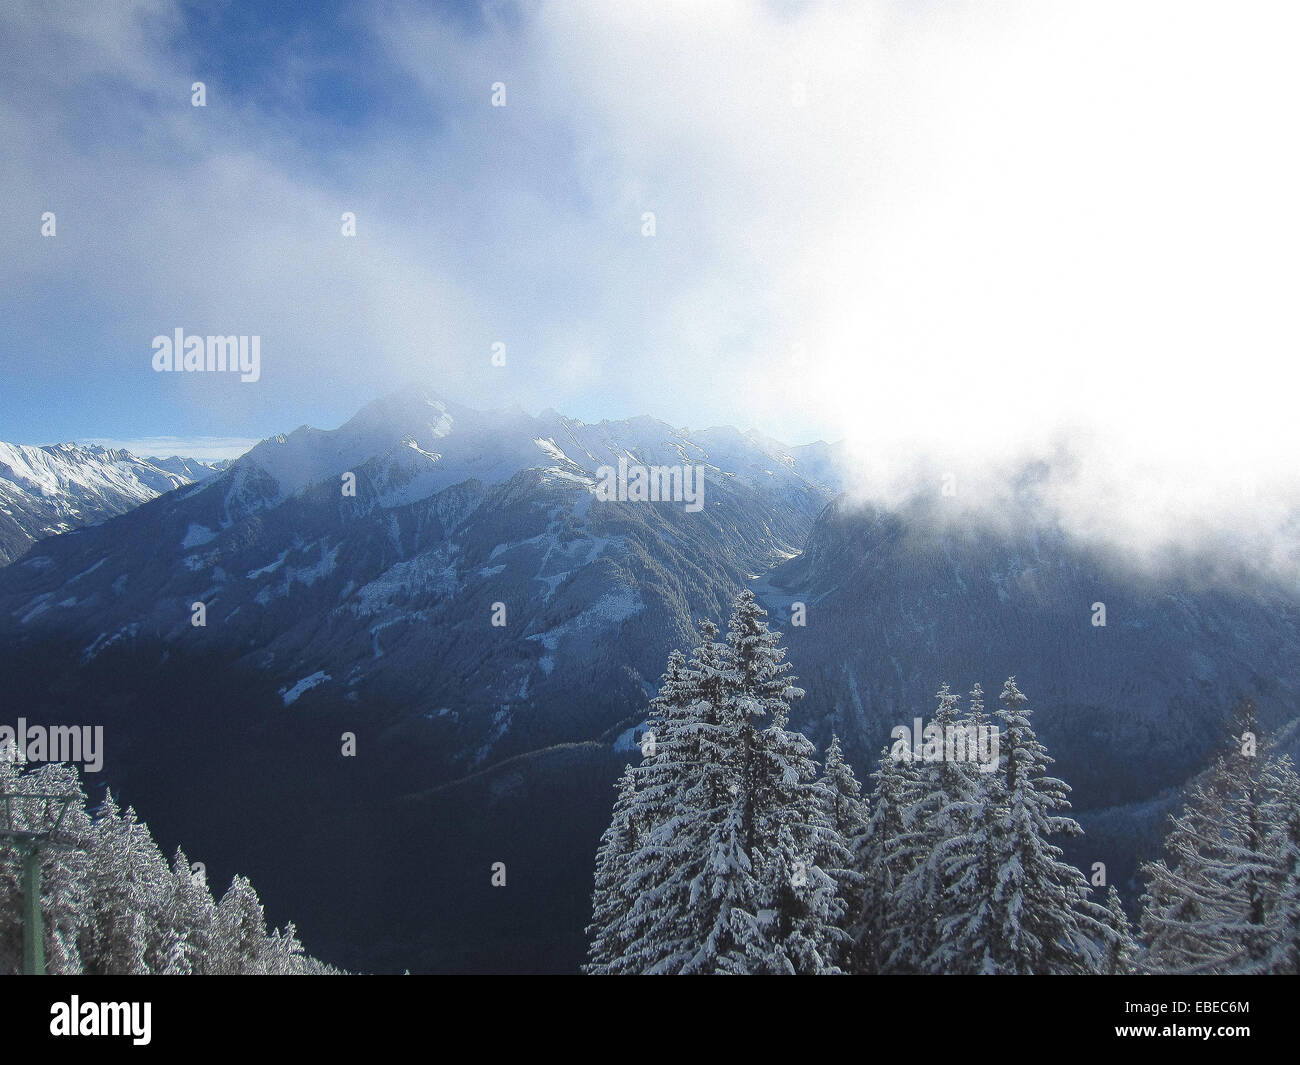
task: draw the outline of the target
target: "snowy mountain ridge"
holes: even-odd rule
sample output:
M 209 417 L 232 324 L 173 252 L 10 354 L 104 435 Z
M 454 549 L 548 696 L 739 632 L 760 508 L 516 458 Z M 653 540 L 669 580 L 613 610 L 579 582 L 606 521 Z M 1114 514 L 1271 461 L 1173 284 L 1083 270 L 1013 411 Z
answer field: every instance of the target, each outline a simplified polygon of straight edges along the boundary
M 334 431 L 304 427 L 263 441 L 216 476 L 153 501 L 99 528 L 41 547 L 0 577 L 0 630 L 24 639 L 56 634 L 79 641 L 85 661 L 150 640 L 217 648 L 272 676 L 299 701 L 393 699 L 418 718 L 434 715 L 427 734 L 456 772 L 545 743 L 576 717 L 586 735 L 600 734 L 636 706 L 657 677 L 663 635 L 685 639 L 694 613 L 722 608 L 744 577 L 792 555 L 833 492 L 800 474 L 797 455 L 774 442 L 729 428 L 689 433 L 648 417 L 588 424 L 548 409 L 535 417 L 520 410 L 480 411 L 413 389 L 376 400 Z M 604 501 L 596 494 L 597 470 L 624 461 L 649 466 L 691 465 L 703 471 L 704 510 L 693 514 L 681 503 Z M 204 626 L 191 625 L 195 603 L 203 604 Z M 489 621 L 495 604 L 503 604 L 501 625 Z
M 584 481 L 594 479 L 598 469 L 624 458 L 647 465 L 704 464 L 714 476 L 731 476 L 752 487 L 778 485 L 800 475 L 800 454 L 817 455 L 817 477 L 805 480 L 833 490 L 834 478 L 822 453 L 809 451 L 825 444 L 791 449 L 751 431 L 746 433 L 727 427 L 689 432 L 647 416 L 589 424 L 548 409 L 534 417 L 519 409 L 479 411 L 419 390 L 408 390 L 373 401 L 337 430 L 321 430 L 308 426 L 264 440 L 234 464 L 240 469 L 262 471 L 277 484 L 276 499 L 284 500 L 377 458 L 384 467 L 375 485 L 388 500 L 411 502 L 470 479 L 492 487 L 527 469 L 540 469 L 556 476 Z M 399 497 L 391 494 L 394 480 L 413 487 Z
M 0 566 L 15 560 L 39 540 L 111 518 L 175 488 L 198 481 L 219 472 L 219 465 L 174 456 L 169 459 L 143 459 L 125 450 L 72 443 L 32 446 L 0 442 Z

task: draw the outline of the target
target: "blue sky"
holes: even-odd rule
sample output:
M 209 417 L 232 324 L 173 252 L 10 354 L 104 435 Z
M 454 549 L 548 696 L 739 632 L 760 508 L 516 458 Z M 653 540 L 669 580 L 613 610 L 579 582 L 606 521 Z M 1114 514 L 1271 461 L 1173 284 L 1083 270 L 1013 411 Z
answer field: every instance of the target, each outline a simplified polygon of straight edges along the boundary
M 1300 169 L 1291 110 L 1300 93 L 1296 14 L 1285 4 L 1008 2 L 1004 4 L 683 2 L 208 3 L 11 0 L 0 13 L 0 436 L 23 444 L 78 439 L 212 455 L 305 423 L 333 428 L 371 399 L 413 382 L 478 407 L 555 408 L 588 421 L 648 413 L 684 427 L 734 423 L 793 443 L 845 437 L 877 478 L 922 453 L 971 464 L 1051 449 L 1064 433 L 1087 442 L 1099 475 L 1083 509 L 1138 481 L 1134 511 L 1173 513 L 1221 499 L 1243 478 L 1287 477 L 1300 441 L 1295 416 Z M 261 337 L 261 380 L 152 372 L 151 340 L 176 330 Z M 191 82 L 206 83 L 207 107 L 191 107 Z M 57 236 L 40 236 L 43 212 L 57 214 Z M 340 234 L 342 212 L 356 212 L 357 236 Z M 495 82 L 506 84 L 506 107 L 490 105 Z M 490 364 L 496 341 L 506 344 L 506 367 Z M 655 213 L 655 236 L 642 235 L 643 213 Z
M 815 438 L 817 414 L 766 418 L 743 394 L 755 340 L 771 332 L 758 275 L 725 233 L 708 231 L 727 222 L 710 202 L 727 174 L 704 175 L 690 151 L 701 131 L 687 129 L 677 158 L 671 120 L 644 91 L 672 72 L 637 44 L 638 20 L 661 36 L 681 33 L 682 11 L 657 27 L 652 9 L 599 32 L 584 25 L 594 8 L 467 3 L 430 5 L 148 4 L 19 6 L 9 13 L 3 53 L 8 142 L 23 146 L 5 167 L 7 241 L 20 250 L 8 273 L 19 297 L 6 310 L 0 431 L 23 443 L 75 438 L 136 443 L 157 436 L 219 450 L 303 423 L 337 425 L 370 398 L 409 383 L 423 384 L 479 406 L 555 407 L 588 419 L 651 412 L 684 424 L 734 421 Z M 259 382 L 151 373 L 150 341 L 175 330 L 261 336 L 264 368 Z M 592 72 L 591 94 L 584 92 L 583 52 L 613 37 L 642 57 L 630 111 L 616 66 Z M 691 78 L 715 48 L 725 24 L 700 43 Z M 658 123 L 637 160 L 639 111 Z M 756 8 L 731 17 L 789 20 L 788 10 Z M 55 238 L 33 238 L 47 209 L 58 218 Z M 344 209 L 359 216 L 355 239 L 339 233 Z M 732 306 L 694 307 L 710 287 Z M 205 82 L 207 106 L 191 106 L 190 84 Z M 506 84 L 506 107 L 491 107 L 491 86 Z M 495 342 L 506 343 L 506 367 L 489 362 Z M 644 211 L 656 212 L 656 234 L 642 235 Z

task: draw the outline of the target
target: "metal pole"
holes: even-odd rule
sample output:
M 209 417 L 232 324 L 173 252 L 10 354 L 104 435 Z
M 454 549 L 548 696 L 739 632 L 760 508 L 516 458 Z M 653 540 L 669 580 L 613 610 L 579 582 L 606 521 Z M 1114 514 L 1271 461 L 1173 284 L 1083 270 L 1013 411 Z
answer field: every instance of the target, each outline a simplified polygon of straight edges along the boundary
M 24 975 L 45 975 L 44 937 L 43 918 L 40 902 L 41 883 L 40 854 L 36 846 L 23 849 Z

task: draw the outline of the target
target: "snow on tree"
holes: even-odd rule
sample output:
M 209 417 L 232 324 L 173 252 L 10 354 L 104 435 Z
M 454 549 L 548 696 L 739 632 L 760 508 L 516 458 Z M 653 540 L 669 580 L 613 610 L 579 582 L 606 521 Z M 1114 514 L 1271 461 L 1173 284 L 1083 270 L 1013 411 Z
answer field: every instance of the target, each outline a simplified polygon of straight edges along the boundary
M 866 844 L 861 853 L 866 895 L 863 920 L 854 953 L 864 960 L 869 973 L 889 972 L 890 932 L 896 921 L 903 918 L 893 910 L 897 886 L 909 870 L 902 864 L 899 845 L 908 829 L 907 811 L 920 800 L 922 787 L 909 748 L 904 757 L 895 757 L 891 749 L 885 748 L 872 775 L 873 787 L 869 802 L 870 811 Z
M 255 891 L 245 878 L 237 878 L 221 908 L 215 907 L 203 877 L 192 871 L 182 851 L 169 870 L 146 824 L 129 808 L 123 811 L 110 793 L 91 818 L 77 768 L 53 762 L 32 770 L 20 760 L 0 757 L 0 791 L 65 796 L 71 801 L 59 827 L 59 837 L 75 846 L 47 849 L 42 856 L 42 909 L 45 923 L 47 972 L 54 974 L 324 973 L 337 971 L 306 955 L 292 925 L 267 935 Z M 21 890 L 17 849 L 0 838 L 0 973 L 18 973 L 22 961 Z M 45 799 L 17 799 L 9 803 L 17 828 L 49 830 L 58 804 Z
M 607 911 L 591 925 L 592 955 L 606 971 L 653 973 L 839 972 L 836 959 L 848 940 L 839 926 L 846 910 L 836 883 L 816 861 L 820 853 L 847 867 L 849 850 L 824 815 L 811 742 L 787 728 L 789 703 L 803 694 L 786 676 L 790 668 L 752 593 L 745 591 L 736 598 L 725 643 L 709 621 L 700 624 L 700 643 L 684 666 L 681 655 L 672 656 L 649 716 L 656 746 L 631 773 L 634 789 L 625 815 L 616 810 L 610 829 L 621 816 L 636 819 L 641 828 L 621 885 L 616 888 L 629 901 L 622 921 Z M 607 958 L 605 943 L 626 943 L 623 962 Z
M 864 873 L 869 837 L 869 804 L 862 794 L 862 787 L 849 764 L 844 760 L 838 737 L 832 734 L 831 743 L 827 749 L 822 772 L 816 786 L 823 817 L 833 831 L 815 853 L 816 863 L 835 881 L 846 907 L 843 926 L 851 941 L 842 953 L 841 966 L 852 972 L 866 972 L 867 960 L 856 946 L 863 938 L 867 916 L 867 881 Z M 845 850 L 840 850 L 839 841 L 843 842 Z
M 959 715 L 959 699 L 944 683 L 937 694 L 938 704 L 932 723 L 935 738 L 925 744 L 922 763 L 913 766 L 921 786 L 918 798 L 903 813 L 903 830 L 893 850 L 901 871 L 890 908 L 896 916 L 884 940 L 891 972 L 943 972 L 952 964 L 951 945 L 941 934 L 940 921 L 950 905 L 965 900 L 950 895 L 947 866 L 957 860 L 955 845 L 966 838 L 983 789 L 976 764 L 966 756 L 970 754 L 965 741 L 970 724 Z
M 993 941 L 1001 934 L 993 900 L 1008 808 L 1006 789 L 999 764 L 990 765 L 969 760 L 945 771 L 942 779 L 946 804 L 937 821 L 934 849 L 928 868 L 929 884 L 938 883 L 934 905 L 938 917 L 934 924 L 930 949 L 924 964 L 924 972 L 979 974 L 992 964 Z M 969 755 L 979 736 L 992 725 L 985 711 L 982 687 L 977 682 L 971 690 L 967 714 L 957 722 L 963 731 Z M 991 741 L 987 750 L 978 748 L 976 754 L 992 756 Z M 944 716 L 955 716 L 951 709 Z
M 251 882 L 245 877 L 236 875 L 217 906 L 217 973 L 221 975 L 255 973 L 262 971 L 263 954 L 268 936 L 262 904 Z
M 1104 960 L 1101 969 L 1102 975 L 1128 975 L 1136 972 L 1139 947 L 1132 934 L 1131 924 L 1124 910 L 1118 893 L 1114 885 L 1110 885 L 1107 894 L 1107 909 L 1110 915 Z
M 744 849 L 753 865 L 759 909 L 772 911 L 770 920 L 742 907 L 733 919 L 736 928 L 744 928 L 744 949 L 750 971 L 815 974 L 840 972 L 834 960 L 849 944 L 840 926 L 846 910 L 835 883 L 815 861 L 819 851 L 831 854 L 838 865 L 848 864 L 848 846 L 822 815 L 813 745 L 802 734 L 786 729 L 791 703 L 805 694 L 787 675 L 791 668 L 779 643 L 781 635 L 767 627 L 765 612 L 748 588 L 736 596 L 727 635 L 732 720 L 739 733 L 736 745 L 739 824 Z
M 1047 772 L 1053 761 L 1033 731 L 1025 698 L 1010 677 L 1002 691 L 1000 761 L 989 772 L 970 754 L 976 737 L 989 723 L 978 684 L 965 717 L 947 685 L 939 691 L 935 723 L 943 740 L 938 758 L 916 760 L 911 749 L 882 752 L 868 801 L 833 736 L 820 776 L 809 740 L 787 728 L 791 702 L 800 696 L 778 640 L 751 592 L 736 598 L 724 644 L 707 622 L 692 656 L 673 653 L 648 717 L 655 746 L 620 778 L 613 814 L 597 855 L 589 972 L 779 974 L 904 971 L 1027 974 L 1129 972 L 1137 949 L 1114 890 L 1104 906 L 1089 900 L 1090 888 L 1053 840 L 1082 831 L 1067 815 L 1069 786 Z M 1288 883 L 1283 859 L 1271 866 L 1273 883 Z
M 746 973 L 780 963 L 770 957 L 773 914 L 767 912 L 776 860 L 761 865 L 756 848 L 762 831 L 768 827 L 766 803 L 770 798 L 759 783 L 768 764 L 759 752 L 758 731 L 781 712 L 776 703 L 796 697 L 782 675 L 788 671 L 774 634 L 765 628 L 751 592 L 743 604 L 744 593 L 735 602 L 725 644 L 712 641 L 701 647 L 692 663 L 700 668 L 701 718 L 699 723 L 701 775 L 688 783 L 681 812 L 691 851 L 703 858 L 697 870 L 693 860 L 684 913 L 688 957 L 679 971 L 686 973 Z M 770 882 L 759 882 L 764 873 Z
M 1289 917 L 1276 909 L 1286 876 L 1288 824 L 1295 801 L 1282 797 L 1293 787 L 1288 778 L 1289 765 L 1269 757 L 1260 739 L 1254 702 L 1244 699 L 1235 709 L 1226 749 L 1204 775 L 1187 789 L 1185 806 L 1173 820 L 1165 845 L 1167 857 L 1142 867 L 1148 883 L 1140 929 L 1148 946 L 1147 970 L 1186 974 L 1218 973 L 1231 974 L 1265 973 L 1278 964 L 1276 936 Z
M 164 916 L 171 875 L 149 832 L 131 808 L 121 811 L 110 791 L 96 814 L 89 847 L 90 906 L 88 923 L 83 930 L 81 952 L 86 972 L 98 974 L 143 974 L 159 971 L 172 951 L 173 937 Z
M 214 971 L 215 951 L 216 908 L 202 867 L 195 869 L 179 847 L 173 857 L 167 922 L 175 936 L 175 944 L 164 971 L 174 974 L 204 975 Z
M 1277 974 L 1300 974 L 1300 779 L 1290 758 L 1282 755 L 1269 765 L 1271 792 L 1266 820 L 1272 826 L 1271 847 L 1275 876 L 1272 906 L 1266 921 L 1269 944 L 1268 971 Z
M 995 895 L 1003 859 L 1010 849 L 1008 837 L 1008 805 L 1004 778 L 997 772 L 987 774 L 977 804 L 970 810 L 967 834 L 952 838 L 946 846 L 944 866 L 947 904 L 939 923 L 942 942 L 943 971 L 952 974 L 991 974 L 1000 971 L 998 960 L 1006 915 L 1002 899 Z
M 593 896 L 593 918 L 586 931 L 591 938 L 588 963 L 583 970 L 592 975 L 618 974 L 627 964 L 629 931 L 627 920 L 631 901 L 623 890 L 629 876 L 629 861 L 638 849 L 639 822 L 634 816 L 637 799 L 634 771 L 629 764 L 620 776 L 616 786 L 618 793 L 611 822 L 602 835 L 596 856 L 595 885 Z
M 635 818 L 639 826 L 636 854 L 629 856 L 621 894 L 625 901 L 624 957 L 611 972 L 675 973 L 690 957 L 694 916 L 690 909 L 690 883 L 699 873 L 706 854 L 701 813 L 709 795 L 726 791 L 716 779 L 716 769 L 705 757 L 704 750 L 717 742 L 718 663 L 722 647 L 716 642 L 717 627 L 706 620 L 699 625 L 699 643 L 689 662 L 681 652 L 672 652 L 658 694 L 651 704 L 648 724 L 654 736 L 653 749 L 646 748 L 641 765 L 634 769 L 636 788 Z
M 1050 840 L 1056 837 L 1081 835 L 1078 823 L 1056 811 L 1069 809 L 1068 785 L 1047 773 L 1053 761 L 1030 726 L 1031 713 L 1012 676 L 1002 690 L 1000 747 L 1005 756 L 1002 781 L 987 780 L 988 797 L 973 821 L 972 842 L 978 841 L 978 860 L 968 858 L 950 871 L 958 876 L 954 882 L 989 888 L 988 903 L 967 916 L 964 926 L 948 926 L 957 938 L 954 950 L 958 969 L 986 974 L 1085 974 L 1099 971 L 1109 915 L 1105 908 L 1088 900 L 1090 890 L 1079 870 L 1061 860 L 1064 852 Z
M 298 937 L 295 925 L 291 922 L 282 928 L 277 928 L 273 930 L 265 945 L 262 955 L 261 972 L 266 975 L 291 975 L 303 973 L 313 960 L 308 957 Z
M 1187 787 L 1183 811 L 1171 819 L 1171 827 L 1165 841 L 1166 857 L 1145 864 L 1141 871 L 1148 885 L 1142 899 L 1141 933 L 1147 948 L 1145 967 L 1152 972 L 1214 972 L 1234 946 L 1221 941 L 1210 925 L 1221 920 L 1220 914 L 1236 909 L 1236 902 L 1211 875 L 1208 861 L 1203 854 L 1219 846 L 1216 818 L 1220 797 L 1198 780 Z

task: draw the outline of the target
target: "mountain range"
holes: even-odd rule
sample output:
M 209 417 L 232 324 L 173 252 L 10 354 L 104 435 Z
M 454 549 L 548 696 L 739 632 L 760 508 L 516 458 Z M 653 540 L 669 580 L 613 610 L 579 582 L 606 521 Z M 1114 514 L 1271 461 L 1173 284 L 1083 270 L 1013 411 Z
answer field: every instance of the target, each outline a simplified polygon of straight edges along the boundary
M 1032 468 L 996 524 L 933 493 L 887 509 L 850 500 L 840 446 L 788 447 L 751 431 L 678 429 L 648 417 L 588 424 L 555 412 L 479 411 L 411 389 L 372 403 L 335 431 L 303 428 L 266 440 L 227 467 L 139 500 L 110 520 L 43 540 L 0 571 L 0 662 L 29 718 L 106 722 L 107 780 L 137 803 L 157 833 L 206 844 L 211 865 L 245 869 L 263 889 L 269 911 L 293 914 L 312 953 L 352 969 L 573 969 L 581 958 L 593 848 L 669 650 L 689 646 L 696 618 L 718 620 L 738 588 L 752 586 L 784 636 L 805 696 L 793 722 L 823 746 L 836 731 L 863 778 L 896 726 L 930 714 L 939 683 L 994 692 L 1013 673 L 1029 696 L 1089 835 L 1077 861 L 1105 860 L 1131 897 L 1134 862 L 1149 855 L 1180 785 L 1206 763 L 1232 699 L 1255 695 L 1267 726 L 1294 744 L 1300 603 L 1294 590 L 1260 577 L 1209 583 L 1195 557 L 1155 577 L 1117 554 L 1076 541 L 1043 507 Z M 703 467 L 705 506 L 597 498 L 597 470 L 619 464 Z M 498 859 L 510 866 L 510 888 L 493 891 L 486 871 Z M 357 757 L 339 756 L 344 733 L 355 736 Z M 126 461 L 86 454 L 93 470 Z M 1107 625 L 1093 625 L 1095 602 L 1107 604 Z
M 588 739 L 641 705 L 662 667 L 661 647 L 687 639 L 692 612 L 718 613 L 738 582 L 793 554 L 832 490 L 799 472 L 800 453 L 730 429 L 688 435 L 650 418 L 587 425 L 549 411 L 533 418 L 520 411 L 481 413 L 423 394 L 405 393 L 372 404 L 336 431 L 299 430 L 264 441 L 217 476 L 140 506 L 111 526 L 50 540 L 5 572 L 0 587 L 0 625 L 21 633 L 53 631 L 81 638 L 87 661 L 120 641 L 150 640 L 221 649 L 278 678 L 286 706 L 310 690 L 333 689 L 355 703 L 376 696 L 394 699 L 428 720 L 432 747 L 463 770 L 553 739 Z M 592 490 L 597 469 L 621 460 L 644 465 L 702 464 L 706 472 L 705 510 L 691 515 L 679 505 L 595 504 Z M 206 625 L 192 625 L 195 603 L 203 603 Z M 491 625 L 495 603 L 503 604 L 505 625 Z M 355 496 L 342 491 L 345 472 L 355 475 Z
M 125 450 L 69 443 L 35 447 L 0 442 L 0 567 L 14 560 L 39 540 L 114 517 L 177 487 L 197 482 L 225 468 L 227 462 L 212 463 L 180 457 L 142 459 Z

